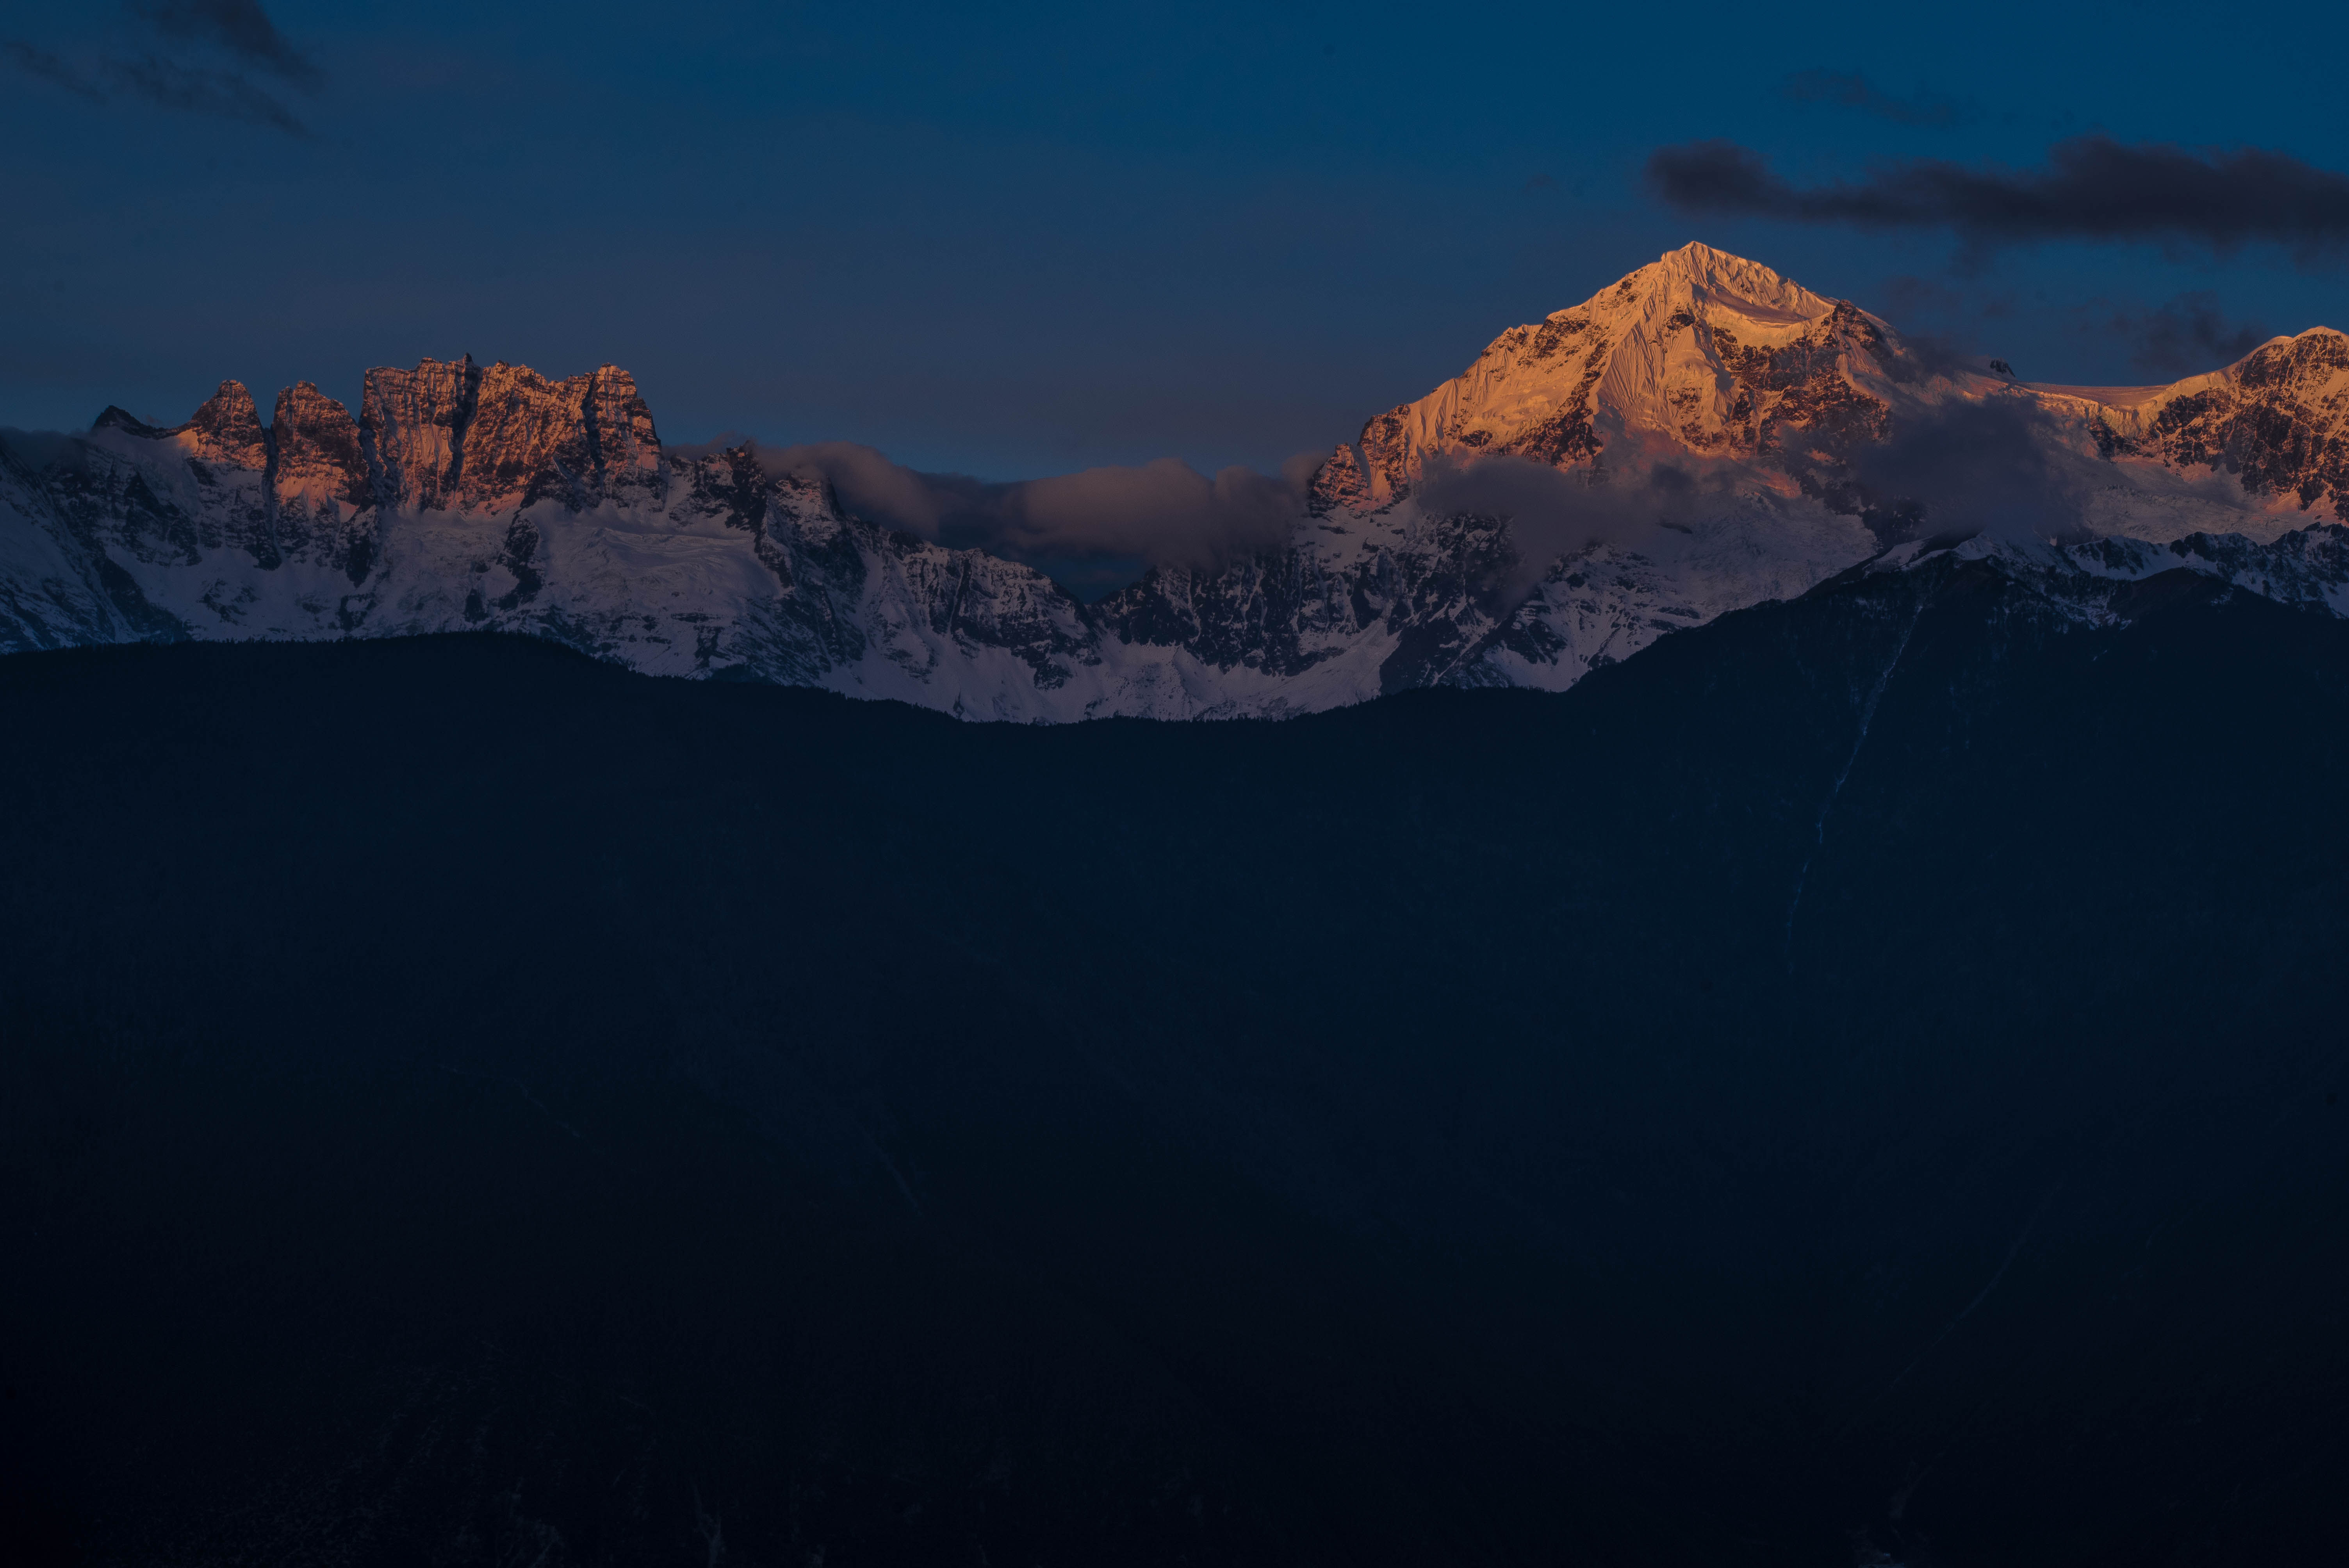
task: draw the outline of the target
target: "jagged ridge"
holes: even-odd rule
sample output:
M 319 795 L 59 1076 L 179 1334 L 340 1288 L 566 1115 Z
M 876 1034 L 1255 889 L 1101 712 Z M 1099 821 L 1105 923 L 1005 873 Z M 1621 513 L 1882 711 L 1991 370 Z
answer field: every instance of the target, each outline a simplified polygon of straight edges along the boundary
M 1569 308 L 1498 335 L 1460 377 L 1370 420 L 1314 474 L 1287 547 L 1216 569 L 1163 568 L 1092 606 L 1019 562 L 936 545 L 849 514 L 818 476 L 770 472 L 755 449 L 666 453 L 633 378 L 615 366 L 554 381 L 527 367 L 460 360 L 368 371 L 357 417 L 306 382 L 281 391 L 266 426 L 244 387 L 227 381 L 184 425 L 160 428 L 110 407 L 84 438 L 15 441 L 0 464 L 0 648 L 174 637 L 396 635 L 475 626 L 531 631 L 653 673 L 768 680 L 913 701 L 976 717 L 1051 721 L 1120 713 L 1170 717 L 1306 712 L 1424 684 L 1564 686 L 1670 632 L 1889 557 L 1881 522 L 1820 481 L 1841 452 L 1964 402 L 2010 398 L 2046 415 L 2064 456 L 2090 474 L 2100 544 L 2013 554 L 2010 568 L 2086 582 L 2166 547 L 2177 562 L 2282 598 L 2340 608 L 2340 513 L 2349 469 L 2349 341 L 2325 328 L 2271 342 L 2233 366 L 2158 389 L 2029 387 L 1997 370 L 1916 354 L 1889 324 L 1743 259 L 1690 244 Z M 1663 465 L 1705 465 L 1723 478 L 1705 512 L 1671 526 L 1595 538 L 1528 561 L 1512 518 L 1427 504 L 1429 477 L 1500 458 L 1619 485 Z

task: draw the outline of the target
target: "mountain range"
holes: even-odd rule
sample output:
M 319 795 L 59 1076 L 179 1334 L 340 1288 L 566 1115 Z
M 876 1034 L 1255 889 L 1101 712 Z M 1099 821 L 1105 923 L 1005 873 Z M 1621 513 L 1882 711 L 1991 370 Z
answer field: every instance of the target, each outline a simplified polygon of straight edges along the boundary
M 32 738 L 0 777 L 0 1557 L 49 1564 L 1556 1563 L 2117 1568 L 2326 1561 L 2349 1469 L 2349 846 L 2307 826 L 2349 767 L 2349 531 L 2339 521 L 2349 341 L 2320 328 L 2165 388 L 2037 387 L 1695 246 L 1489 346 L 1469 371 L 1295 472 L 1276 538 L 1082 603 L 1030 566 L 892 526 L 852 473 L 743 440 L 668 449 L 630 377 L 450 364 L 371 372 L 357 414 L 304 385 L 261 410 L 233 384 L 171 429 L 110 408 L 89 432 L 0 444 L 7 644 L 0 724 Z
M 996 720 L 1292 716 L 1424 686 L 1563 687 L 1680 628 L 1806 591 L 1853 568 L 1901 569 L 1953 550 L 2023 579 L 2082 625 L 2108 623 L 2124 586 L 2181 566 L 2284 602 L 2349 614 L 2349 335 L 2322 327 L 2270 341 L 2233 365 L 2162 387 L 2091 387 L 2022 383 L 2002 362 L 1959 359 L 1756 263 L 1692 243 L 1541 321 L 1503 332 L 1459 377 L 1369 420 L 1299 487 L 1285 542 L 1207 566 L 1164 565 L 1088 604 L 1032 567 L 858 516 L 823 475 L 751 443 L 667 449 L 631 376 L 614 366 L 554 381 L 525 366 L 460 360 L 367 371 L 357 415 L 305 382 L 279 392 L 267 424 L 247 387 L 228 381 L 183 424 L 160 428 L 110 407 L 80 435 L 9 433 L 0 447 L 0 652 L 140 641 L 387 637 L 477 628 L 533 634 L 645 673 L 812 686 Z

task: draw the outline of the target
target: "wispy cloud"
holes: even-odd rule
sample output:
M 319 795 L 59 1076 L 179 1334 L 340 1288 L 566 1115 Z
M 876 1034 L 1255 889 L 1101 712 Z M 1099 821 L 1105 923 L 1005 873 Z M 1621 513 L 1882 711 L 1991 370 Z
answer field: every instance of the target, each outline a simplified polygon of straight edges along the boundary
M 872 447 L 837 441 L 780 447 L 753 446 L 758 462 L 768 474 L 816 474 L 831 484 L 843 509 L 871 521 L 957 548 L 980 548 L 1022 560 L 1133 559 L 1154 565 L 1209 567 L 1281 545 L 1303 511 L 1305 488 L 1318 462 L 1311 454 L 1292 459 L 1278 477 L 1233 466 L 1209 477 L 1172 458 L 1015 482 L 988 482 L 965 475 L 924 472 L 898 465 Z M 722 437 L 718 444 L 679 449 L 695 454 L 734 443 Z
M 2098 459 L 2072 451 L 2064 433 L 2046 412 L 2024 399 L 1962 400 L 1911 412 L 1897 423 L 1889 438 L 1826 442 L 1793 459 L 1814 491 L 1826 498 L 1835 510 L 1857 515 L 1883 544 L 1939 536 L 1952 541 L 1983 532 L 2012 540 L 2074 541 L 2088 536 L 2086 507 L 2095 490 L 2110 481 Z
M 1699 459 L 1640 466 L 1606 475 L 1592 469 L 1566 469 L 1510 455 L 1462 459 L 1443 458 L 1431 461 L 1415 499 L 1431 514 L 1469 513 L 1508 519 L 1526 564 L 1536 570 L 1558 555 L 1600 542 L 1624 542 L 1656 526 L 1685 526 L 1733 500 L 1733 476 L 1725 467 Z
M 1647 160 L 1647 179 L 1657 195 L 1681 211 L 1877 228 L 1948 228 L 1977 248 L 2066 239 L 2199 242 L 2222 252 L 2255 241 L 2284 244 L 2309 259 L 2349 242 L 2349 177 L 2271 150 L 2196 150 L 2164 143 L 2125 144 L 2100 134 L 2059 141 L 2038 170 L 1920 159 L 1879 165 L 1864 181 L 1799 188 L 1774 172 L 1760 153 L 1725 140 L 1697 141 L 1659 149 Z
M 0 41 L 0 54 L 25 74 L 53 84 L 93 101 L 103 101 L 103 93 L 67 60 L 19 40 Z
M 1858 498 L 1871 504 L 1871 525 L 1884 532 L 1886 519 L 1896 518 L 1920 536 L 1986 531 L 2013 539 L 2075 540 L 2086 535 L 2085 504 L 2088 490 L 2050 417 L 2018 400 L 1960 402 L 1903 421 L 1885 443 L 1854 446 L 1850 455 Z
M 256 0 L 134 0 L 130 10 L 171 40 L 214 46 L 251 65 L 271 71 L 290 81 L 307 83 L 318 79 L 317 67 L 292 46 Z
M 1944 128 L 1958 125 L 1971 118 L 1970 108 L 1952 99 L 1924 94 L 1905 98 L 1883 92 L 1860 73 L 1812 68 L 1790 74 L 1782 86 L 1782 96 L 1795 102 L 1826 104 L 1856 109 L 1899 124 L 1920 127 Z
M 297 137 L 307 137 L 309 128 L 279 99 L 236 72 L 188 66 L 150 56 L 134 59 L 118 59 L 106 62 L 107 79 L 124 91 L 162 108 L 270 126 Z
M 2256 321 L 2230 321 L 2215 291 L 2200 290 L 2180 294 L 2149 309 L 2105 302 L 2081 309 L 2079 329 L 2093 335 L 2119 338 L 2129 346 L 2131 366 L 2149 379 L 2167 380 L 2219 368 L 2239 360 L 2270 338 L 2270 329 Z
M 129 0 L 121 14 L 135 36 L 126 38 L 116 29 L 111 48 L 99 42 L 80 60 L 71 59 L 19 39 L 0 40 L 0 57 L 22 73 L 99 104 L 114 94 L 174 110 L 262 125 L 299 138 L 310 135 L 306 124 L 276 92 L 255 82 L 254 74 L 262 73 L 308 92 L 324 80 L 316 65 L 288 40 L 256 0 Z

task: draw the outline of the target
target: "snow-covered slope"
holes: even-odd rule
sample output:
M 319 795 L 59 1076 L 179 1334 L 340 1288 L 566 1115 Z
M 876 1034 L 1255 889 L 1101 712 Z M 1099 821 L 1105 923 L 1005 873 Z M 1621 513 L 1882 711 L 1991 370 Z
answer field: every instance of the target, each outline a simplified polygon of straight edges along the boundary
M 1370 421 L 1316 473 L 1285 547 L 1208 570 L 1167 567 L 1091 606 L 1021 563 L 936 544 L 849 514 L 819 475 L 773 471 L 750 446 L 704 454 L 665 452 L 632 378 L 614 366 L 554 382 L 525 367 L 458 361 L 368 372 L 357 417 L 306 383 L 281 392 L 266 426 L 244 387 L 228 382 L 183 426 L 158 429 L 112 407 L 83 436 L 9 436 L 0 449 L 0 651 L 141 639 L 378 636 L 487 627 L 543 634 L 653 674 L 796 683 L 1010 721 L 1297 714 L 1426 684 L 1565 686 L 1672 631 L 1868 563 L 1913 559 L 1934 516 L 1867 493 L 1864 454 L 1968 407 L 2021 413 L 2089 533 L 2124 537 L 2035 542 L 2017 530 L 1981 544 L 2013 570 L 2110 582 L 2178 564 L 2341 613 L 2349 480 L 2349 340 L 2325 328 L 2271 342 L 2233 366 L 2158 389 L 2027 387 L 1997 370 L 1916 352 L 1883 321 L 1738 258 L 1691 244 L 1546 320 L 1502 333 L 1460 377 Z

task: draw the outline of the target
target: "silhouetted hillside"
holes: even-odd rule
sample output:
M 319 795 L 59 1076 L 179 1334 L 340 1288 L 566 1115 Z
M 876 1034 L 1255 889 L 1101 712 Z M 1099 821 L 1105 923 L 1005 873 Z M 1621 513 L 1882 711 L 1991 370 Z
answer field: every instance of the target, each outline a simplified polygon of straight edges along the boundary
M 54 1561 L 325 1563 L 1840 1563 L 2121 1564 L 2304 1561 L 2333 1547 L 2349 1409 L 2349 1110 L 2342 1108 L 2349 628 L 2178 572 L 2139 586 L 2130 625 L 2083 631 L 1985 562 L 1853 577 L 1668 638 L 1566 694 L 1421 692 L 1287 724 L 984 726 L 792 689 L 647 680 L 525 640 L 106 648 L 0 659 L 0 1328 L 11 1529 Z

